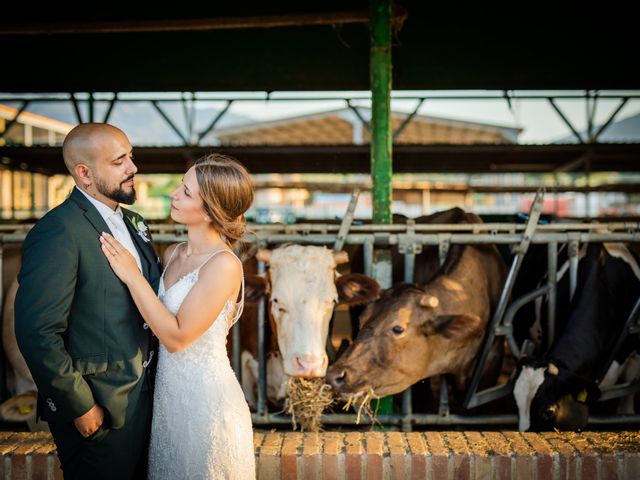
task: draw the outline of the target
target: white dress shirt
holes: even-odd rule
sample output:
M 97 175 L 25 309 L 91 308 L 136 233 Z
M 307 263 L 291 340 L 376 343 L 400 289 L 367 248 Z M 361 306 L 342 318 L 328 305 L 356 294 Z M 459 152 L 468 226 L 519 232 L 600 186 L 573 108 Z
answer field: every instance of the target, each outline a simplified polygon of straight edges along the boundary
M 110 229 L 114 237 L 126 248 L 131 252 L 135 259 L 139 269 L 142 271 L 141 261 L 139 255 L 129 231 L 126 226 L 121 207 L 118 205 L 115 211 L 103 203 L 89 195 L 81 189 L 76 186 L 75 188 L 85 196 L 98 211 Z

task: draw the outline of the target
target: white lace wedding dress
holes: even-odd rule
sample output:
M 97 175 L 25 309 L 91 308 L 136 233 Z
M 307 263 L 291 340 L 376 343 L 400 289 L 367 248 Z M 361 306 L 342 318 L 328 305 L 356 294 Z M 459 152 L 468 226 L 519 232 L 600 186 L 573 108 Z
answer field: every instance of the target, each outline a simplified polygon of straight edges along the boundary
M 149 456 L 149 478 L 154 480 L 201 479 L 255 479 L 255 468 L 252 426 L 250 412 L 241 388 L 228 360 L 226 346 L 226 340 L 229 329 L 241 311 L 242 305 L 229 300 L 209 329 L 193 343 L 181 351 L 170 353 L 160 344 L 157 375 L 155 385 L 151 438 Z M 161 278 L 158 296 L 166 307 L 175 315 L 189 292 L 197 281 L 200 269 L 217 251 L 206 260 L 200 267 L 181 278 L 166 291 L 164 285 L 164 272 Z

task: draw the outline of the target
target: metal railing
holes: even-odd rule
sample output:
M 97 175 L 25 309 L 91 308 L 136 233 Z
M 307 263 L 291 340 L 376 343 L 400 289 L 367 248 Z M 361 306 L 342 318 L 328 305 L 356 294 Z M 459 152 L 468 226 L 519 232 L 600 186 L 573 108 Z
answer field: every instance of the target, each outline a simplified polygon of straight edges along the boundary
M 577 281 L 579 244 L 598 242 L 640 242 L 640 222 L 577 223 L 536 225 L 535 203 L 528 224 L 502 223 L 421 225 L 410 221 L 405 224 L 385 225 L 354 225 L 344 237 L 338 224 L 251 225 L 252 232 L 245 239 L 259 248 L 263 248 L 288 242 L 332 247 L 340 235 L 345 245 L 362 245 L 365 274 L 371 275 L 373 270 L 373 254 L 376 247 L 397 246 L 399 253 L 404 254 L 405 281 L 413 282 L 415 256 L 426 246 L 438 246 L 441 261 L 445 260 L 450 244 L 488 244 L 517 246 L 496 313 L 492 319 L 463 405 L 469 408 L 487 403 L 511 394 L 512 382 L 476 393 L 478 372 L 482 369 L 484 352 L 495 336 L 504 336 L 514 356 L 518 357 L 523 347 L 514 339 L 512 321 L 518 309 L 539 296 L 548 296 L 549 337 L 553 338 L 555 306 L 558 244 L 566 243 L 569 247 L 569 274 L 571 295 L 575 292 Z M 452 414 L 449 409 L 446 384 L 442 384 L 438 413 L 413 413 L 411 406 L 411 390 L 404 391 L 401 413 L 378 416 L 376 420 L 379 424 L 397 425 L 406 431 L 420 425 L 516 425 L 518 416 L 512 414 L 472 415 Z M 548 279 L 545 285 L 519 298 L 509 300 L 510 290 L 517 276 L 519 266 L 529 244 L 548 244 Z M 252 414 L 253 424 L 261 426 L 291 424 L 290 416 L 268 411 L 267 407 L 266 384 L 266 356 L 265 333 L 268 325 L 265 304 L 261 301 L 258 313 L 258 354 L 259 374 L 257 411 Z M 180 225 L 151 224 L 150 228 L 156 243 L 163 244 L 186 240 L 186 229 Z M 2 275 L 4 245 L 11 243 L 22 243 L 30 226 L 26 225 L 0 225 L 0 279 Z M 640 424 L 640 415 L 626 416 L 591 417 L 590 424 Z M 356 414 L 330 413 L 323 415 L 322 422 L 327 425 L 356 424 Z M 232 341 L 234 346 L 233 367 L 240 377 L 240 329 L 237 323 L 232 330 Z M 618 397 L 637 390 L 639 385 L 614 386 L 615 391 L 603 392 L 603 399 Z M 630 317 L 624 335 L 638 331 L 637 319 Z M 258 261 L 258 274 L 264 274 L 267 265 Z M 361 419 L 362 424 L 372 423 L 366 416 Z M 634 310 L 636 317 L 639 309 L 637 304 Z M 2 304 L 2 292 L 0 288 L 0 304 Z

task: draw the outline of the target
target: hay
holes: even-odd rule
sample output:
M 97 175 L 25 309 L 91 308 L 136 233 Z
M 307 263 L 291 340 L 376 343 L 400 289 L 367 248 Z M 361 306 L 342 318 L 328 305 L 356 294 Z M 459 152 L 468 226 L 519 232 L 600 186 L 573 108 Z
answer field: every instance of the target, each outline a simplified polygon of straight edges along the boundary
M 302 432 L 322 432 L 321 414 L 333 404 L 334 396 L 330 385 L 326 384 L 322 378 L 305 378 L 291 377 L 286 386 L 287 398 L 285 404 L 284 412 L 291 415 L 293 429 L 297 430 L 299 424 Z M 343 410 L 348 411 L 352 406 L 356 413 L 356 424 L 360 424 L 363 414 L 371 418 L 371 426 L 378 425 L 377 416 L 377 407 L 372 409 L 372 400 L 379 398 L 372 389 L 361 395 L 349 397 L 344 405 Z
M 375 394 L 373 388 L 358 397 L 350 396 L 343 407 L 343 410 L 348 411 L 353 406 L 356 411 L 356 424 L 360 424 L 362 413 L 368 416 L 372 422 L 372 426 L 378 423 L 377 420 L 377 406 L 375 413 L 371 408 L 371 402 L 372 398 L 379 399 Z
M 321 416 L 324 410 L 328 408 L 333 402 L 333 394 L 330 386 L 324 382 L 324 378 L 313 378 L 309 379 L 305 378 L 291 377 L 286 386 L 287 399 L 285 405 L 285 412 L 291 415 L 294 430 L 296 430 L 299 421 L 301 431 L 316 432 L 321 431 Z

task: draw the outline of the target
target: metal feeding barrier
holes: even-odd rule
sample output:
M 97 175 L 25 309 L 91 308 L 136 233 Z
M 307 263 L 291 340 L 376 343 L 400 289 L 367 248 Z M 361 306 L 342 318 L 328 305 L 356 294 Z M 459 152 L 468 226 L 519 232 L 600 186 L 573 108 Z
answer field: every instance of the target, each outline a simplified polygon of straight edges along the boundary
M 353 217 L 347 214 L 342 224 L 251 225 L 246 240 L 259 249 L 290 242 L 333 247 L 340 244 L 361 246 L 364 260 L 364 274 L 372 275 L 375 247 L 389 248 L 395 246 L 404 257 L 404 281 L 413 282 L 415 258 L 425 246 L 437 246 L 441 263 L 445 260 L 450 246 L 458 244 L 489 244 L 514 246 L 510 269 L 497 306 L 486 332 L 463 403 L 465 410 L 511 395 L 514 377 L 504 384 L 478 392 L 480 375 L 495 337 L 504 337 L 513 355 L 517 358 L 530 348 L 526 343 L 519 345 L 513 334 L 513 319 L 519 308 L 539 297 L 547 296 L 548 340 L 550 346 L 555 334 L 555 306 L 558 265 L 558 245 L 568 245 L 570 291 L 572 296 L 577 288 L 579 245 L 596 242 L 640 242 L 640 222 L 581 222 L 538 224 L 543 197 L 539 193 L 534 201 L 526 223 L 442 224 L 416 224 L 412 219 L 403 224 L 383 225 L 350 225 Z M 445 380 L 442 376 L 438 413 L 413 413 L 412 408 L 411 388 L 403 393 L 401 410 L 398 414 L 378 415 L 375 421 L 383 425 L 395 425 L 406 431 L 421 425 L 514 425 L 518 422 L 515 414 L 464 415 L 451 413 Z M 266 383 L 266 330 L 268 323 L 265 302 L 260 302 L 258 312 L 258 355 L 259 373 L 257 409 L 252 415 L 254 424 L 263 426 L 291 424 L 289 415 L 271 412 L 267 408 Z M 511 292 L 526 253 L 531 244 L 547 244 L 547 279 L 544 285 L 518 298 L 511 298 Z M 22 243 L 30 226 L 22 225 L 3 225 L 0 229 L 0 279 L 2 275 L 4 247 L 10 243 Z M 187 240 L 184 225 L 150 225 L 154 241 L 159 244 Z M 626 336 L 640 332 L 640 298 L 626 321 L 624 330 L 611 353 L 599 379 L 610 365 Z M 640 416 L 610 416 L 590 417 L 590 424 L 640 424 Z M 321 420 L 326 425 L 353 425 L 356 421 L 356 413 L 326 413 Z M 617 398 L 640 389 L 640 383 L 613 386 L 602 393 L 601 400 Z M 233 366 L 240 377 L 240 329 L 237 323 L 232 329 L 232 340 L 234 347 Z M 264 274 L 267 265 L 258 261 L 257 274 Z M 360 423 L 371 423 L 373 419 L 363 416 Z M 0 288 L 0 305 L 2 301 L 2 292 Z

